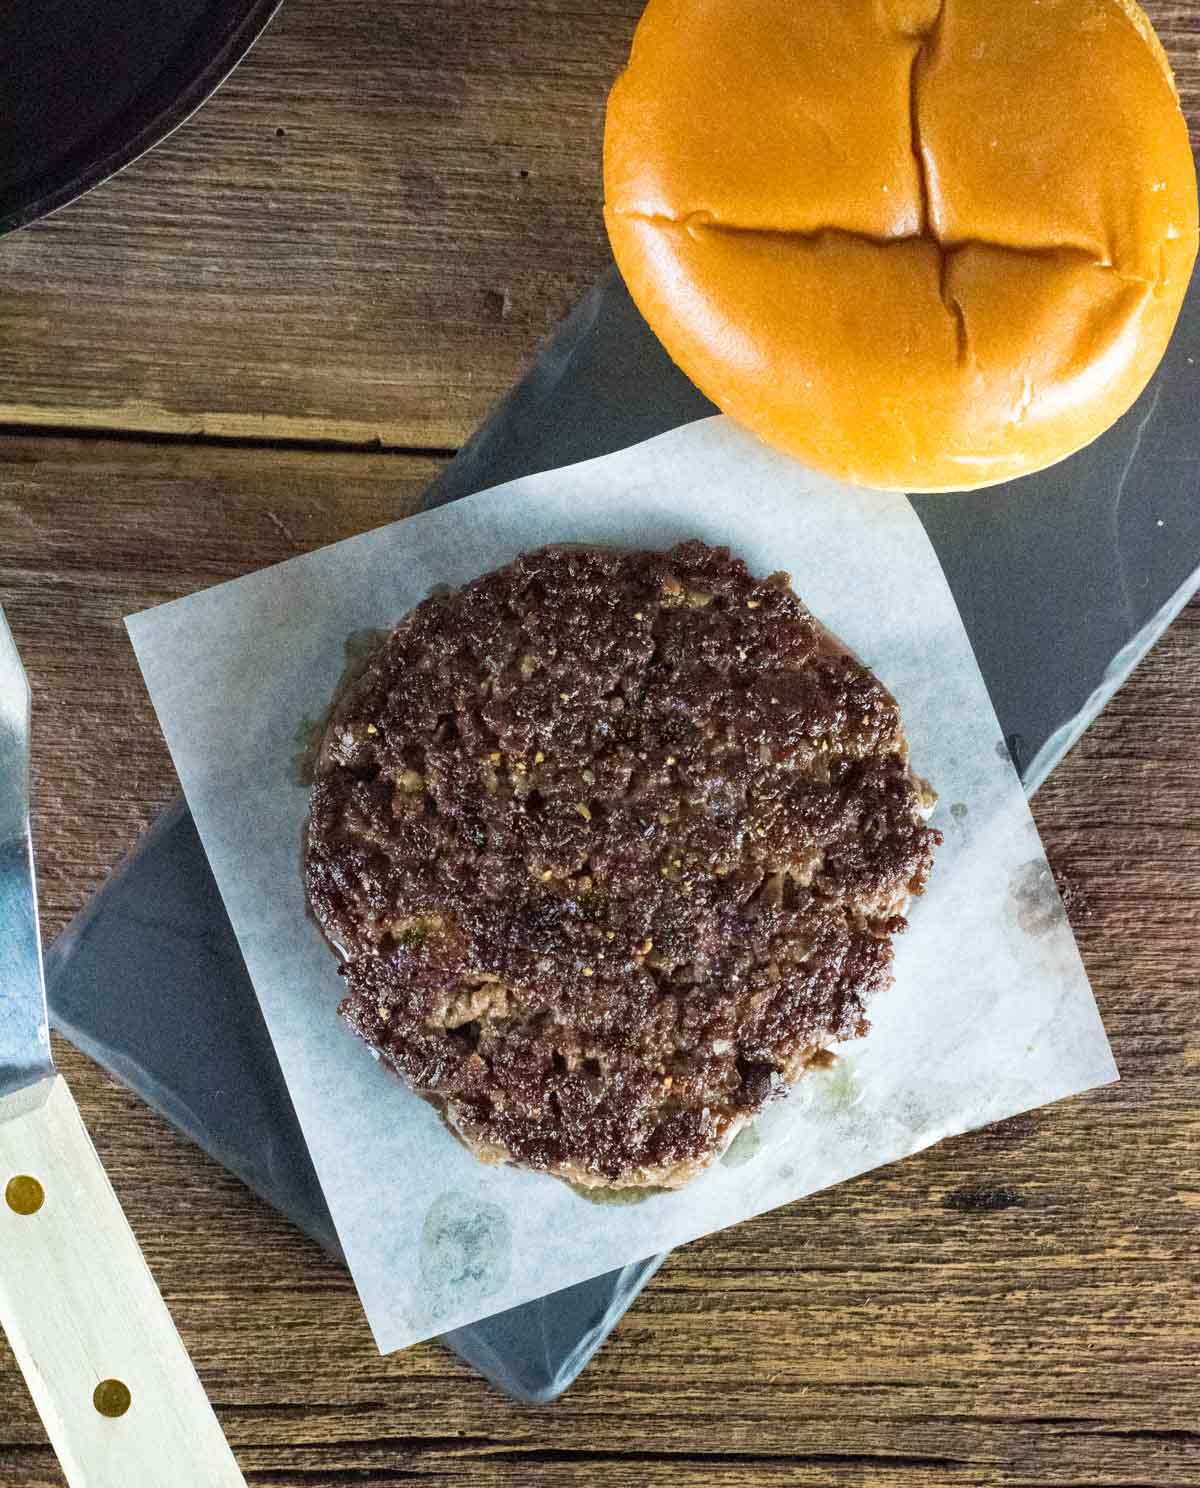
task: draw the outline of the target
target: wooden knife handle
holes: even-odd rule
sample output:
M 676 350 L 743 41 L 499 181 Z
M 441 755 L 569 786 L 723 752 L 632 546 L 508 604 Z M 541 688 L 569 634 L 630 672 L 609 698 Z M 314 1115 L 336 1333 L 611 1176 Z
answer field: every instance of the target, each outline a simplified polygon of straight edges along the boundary
M 0 1318 L 71 1488 L 245 1488 L 243 1478 L 88 1135 L 64 1079 L 57 1077 L 0 1104 L 0 1157 Z

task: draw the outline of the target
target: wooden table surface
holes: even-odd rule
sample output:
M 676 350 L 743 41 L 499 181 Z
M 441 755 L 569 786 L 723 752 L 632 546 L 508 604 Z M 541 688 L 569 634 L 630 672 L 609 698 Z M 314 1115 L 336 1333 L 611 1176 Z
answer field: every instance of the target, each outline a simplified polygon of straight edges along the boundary
M 747 1488 L 760 1485 L 1074 1485 L 1079 1488 L 1200 1486 L 1200 953 L 1200 605 L 1190 606 L 1039 796 L 1035 811 L 1054 866 L 1070 887 L 1081 948 L 1124 1076 L 1122 1084 L 965 1137 L 677 1252 L 566 1399 L 547 1409 L 510 1405 L 436 1342 L 380 1359 L 343 1270 L 89 1062 L 60 1043 L 57 1054 L 250 1482 L 282 1488 L 427 1484 Z M 402 514 L 608 259 L 600 217 L 599 145 L 605 94 L 627 47 L 639 0 L 289 0 L 273 28 L 219 96 L 149 158 L 57 216 L 0 242 L 0 592 L 35 683 L 37 830 L 46 935 L 59 930 L 177 787 L 120 624 L 124 613 L 263 566 Z M 10 1354 L 0 1342 L 0 1485 L 45 1488 L 62 1480 Z M 1200 118 L 1200 0 L 1149 4 L 1175 66 L 1195 139 Z

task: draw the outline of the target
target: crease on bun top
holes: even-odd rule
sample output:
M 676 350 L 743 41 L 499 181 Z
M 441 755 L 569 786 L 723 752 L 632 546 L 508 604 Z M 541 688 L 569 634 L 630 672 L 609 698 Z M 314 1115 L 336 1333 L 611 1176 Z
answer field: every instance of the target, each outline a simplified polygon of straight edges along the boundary
M 605 143 L 606 219 L 615 255 L 635 301 L 678 364 L 716 404 L 775 445 L 840 478 L 898 490 L 950 490 L 1003 481 L 1055 462 L 1091 441 L 1131 405 L 1156 368 L 1177 318 L 1197 250 L 1196 187 L 1192 154 L 1166 54 L 1133 0 L 741 0 L 651 0 L 638 28 L 629 65 L 611 92 Z

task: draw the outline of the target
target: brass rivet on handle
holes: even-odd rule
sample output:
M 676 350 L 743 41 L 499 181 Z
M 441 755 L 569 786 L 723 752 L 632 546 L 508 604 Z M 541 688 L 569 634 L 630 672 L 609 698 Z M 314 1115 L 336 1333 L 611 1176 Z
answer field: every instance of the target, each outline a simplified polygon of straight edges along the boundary
M 21 1174 L 10 1179 L 5 1190 L 5 1200 L 11 1210 L 20 1215 L 29 1216 L 40 1210 L 45 1200 L 45 1192 L 41 1183 L 33 1176 Z
M 132 1397 L 128 1386 L 118 1379 L 108 1379 L 100 1382 L 93 1393 L 93 1403 L 98 1413 L 109 1418 L 116 1418 L 124 1415 L 130 1408 Z

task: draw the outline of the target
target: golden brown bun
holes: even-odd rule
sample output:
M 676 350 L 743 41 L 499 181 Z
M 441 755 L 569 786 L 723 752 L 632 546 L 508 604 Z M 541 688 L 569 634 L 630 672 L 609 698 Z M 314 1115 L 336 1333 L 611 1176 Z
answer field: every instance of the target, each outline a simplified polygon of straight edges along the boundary
M 628 66 L 610 95 L 605 144 L 606 219 L 615 257 L 635 301 L 676 362 L 716 404 L 774 445 L 846 481 L 901 490 L 953 490 L 995 483 L 1047 466 L 1093 440 L 1132 404 L 1158 365 L 1178 315 L 1197 250 L 1197 196 L 1193 159 L 1166 56 L 1134 0 L 943 0 L 792 0 L 649 0 Z

